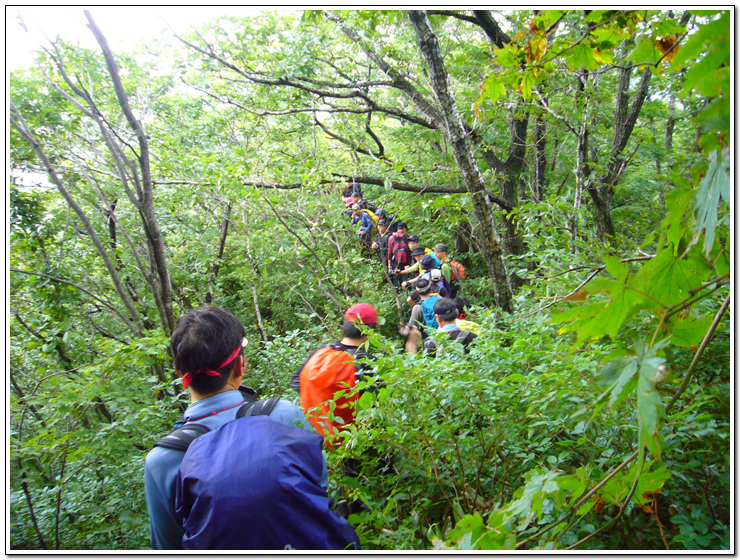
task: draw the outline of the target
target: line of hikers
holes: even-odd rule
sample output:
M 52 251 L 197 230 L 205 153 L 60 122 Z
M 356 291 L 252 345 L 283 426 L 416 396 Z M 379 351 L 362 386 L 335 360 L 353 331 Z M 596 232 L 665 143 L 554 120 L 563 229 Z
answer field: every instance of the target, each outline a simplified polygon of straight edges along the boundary
M 358 225 L 357 233 L 362 245 L 364 255 L 376 255 L 382 266 L 386 268 L 391 282 L 399 293 L 405 289 L 410 292 L 406 300 L 411 310 L 408 322 L 399 326 L 399 331 L 406 340 L 405 346 L 408 353 L 414 353 L 419 349 L 420 341 L 427 339 L 427 332 L 441 327 L 435 317 L 434 307 L 439 299 L 452 299 L 458 313 L 455 323 L 457 328 L 467 333 L 459 339 L 467 353 L 469 341 L 474 338 L 479 325 L 465 320 L 466 310 L 471 303 L 460 294 L 466 270 L 462 264 L 448 257 L 448 249 L 444 243 L 437 243 L 433 249 L 423 247 L 417 235 L 409 235 L 407 224 L 396 215 L 388 214 L 384 208 L 378 209 L 363 197 L 361 185 L 349 178 L 341 194 L 353 226 Z M 453 327 L 445 325 L 443 331 L 455 332 Z M 443 305 L 449 308 L 449 302 Z
M 150 521 L 151 544 L 154 549 L 229 550 L 340 550 L 361 548 L 359 539 L 345 518 L 353 506 L 340 503 L 336 513 L 328 496 L 328 473 L 323 450 L 342 446 L 342 432 L 355 421 L 355 407 L 361 393 L 350 390 L 372 371 L 373 356 L 367 352 L 368 331 L 377 328 L 378 312 L 366 302 L 352 305 L 345 313 L 342 340 L 320 346 L 292 376 L 290 385 L 300 393 L 300 407 L 285 399 L 258 400 L 255 391 L 242 385 L 247 366 L 244 349 L 247 344 L 244 327 L 230 311 L 216 306 L 205 306 L 181 316 L 171 336 L 170 345 L 176 371 L 192 401 L 169 435 L 160 439 L 145 459 L 145 492 Z M 359 192 L 350 181 L 353 223 L 362 223 L 359 233 L 366 248 L 376 252 L 399 290 L 414 287 L 407 300 L 412 309 L 408 323 L 399 325 L 399 332 L 406 337 L 405 352 L 435 354 L 450 346 L 466 354 L 477 324 L 461 320 L 460 280 L 464 279 L 464 269 L 448 259 L 445 245 L 435 245 L 433 256 L 408 234 L 406 224 L 384 213 L 355 207 Z M 356 476 L 351 463 L 343 463 L 344 476 Z M 363 210 L 374 225 L 368 229 Z M 392 458 L 387 458 L 384 468 L 392 468 Z

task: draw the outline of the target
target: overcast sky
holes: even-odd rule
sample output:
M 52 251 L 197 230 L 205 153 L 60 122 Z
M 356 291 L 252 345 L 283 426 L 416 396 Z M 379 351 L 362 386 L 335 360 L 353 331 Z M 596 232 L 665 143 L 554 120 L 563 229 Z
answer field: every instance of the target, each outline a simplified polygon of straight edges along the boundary
M 270 10 L 276 9 L 269 6 L 93 6 L 88 8 L 114 52 L 130 50 L 140 41 L 170 35 L 163 18 L 178 32 L 183 32 L 191 25 L 196 25 L 223 15 L 243 16 L 263 9 Z M 44 6 L 6 6 L 6 63 L 10 69 L 33 64 L 31 52 L 37 49 L 43 40 L 42 30 L 53 40 L 57 35 L 78 41 L 84 46 L 98 48 L 91 31 L 85 26 L 86 21 L 82 7 Z M 15 14 L 20 14 L 29 31 L 28 34 L 19 24 Z

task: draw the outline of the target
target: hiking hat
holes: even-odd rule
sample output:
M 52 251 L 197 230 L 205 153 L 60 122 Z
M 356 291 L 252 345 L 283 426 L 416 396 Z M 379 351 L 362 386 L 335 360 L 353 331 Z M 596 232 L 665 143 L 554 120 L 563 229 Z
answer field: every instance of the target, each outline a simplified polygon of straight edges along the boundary
M 419 243 L 419 237 L 416 235 L 410 235 L 408 239 L 408 242 L 414 242 Z
M 384 208 L 380 208 L 377 213 L 377 216 L 386 216 L 386 211 Z
M 360 323 L 364 325 L 369 326 L 377 324 L 377 312 L 371 305 L 364 303 L 359 303 L 350 307 L 345 314 L 345 320 L 354 323 Z
M 377 225 L 383 225 L 387 226 L 388 225 L 388 221 L 385 219 L 382 218 L 378 220 Z
M 426 255 L 425 257 L 421 259 L 420 264 L 421 262 L 421 268 L 426 271 L 426 270 L 430 270 L 434 268 L 435 264 L 435 262 L 434 258 L 430 255 Z
M 361 208 L 359 204 L 355 204 L 352 206 L 352 210 L 360 210 Z
M 436 252 L 447 252 L 447 246 L 445 245 L 446 244 L 440 243 L 436 245 L 435 246 L 433 250 Z
M 414 256 L 421 255 L 425 255 L 425 249 L 421 247 L 416 247 L 416 248 L 412 250 L 411 255 Z
M 431 283 L 426 279 L 422 279 L 416 282 L 416 291 L 421 295 L 425 294 L 429 292 L 431 288 Z
M 433 282 L 438 282 L 442 279 L 442 274 L 441 270 L 437 269 L 433 269 L 430 273 L 430 280 Z

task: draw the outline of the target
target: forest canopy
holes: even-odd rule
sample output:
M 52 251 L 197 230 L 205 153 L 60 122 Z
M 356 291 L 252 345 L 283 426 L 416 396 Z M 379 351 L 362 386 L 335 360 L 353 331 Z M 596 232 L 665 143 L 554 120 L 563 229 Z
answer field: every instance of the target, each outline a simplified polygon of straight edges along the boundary
M 297 10 L 222 17 L 122 50 L 112 49 L 93 11 L 83 13 L 94 47 L 64 35 L 46 40 L 30 65 L 9 72 L 8 275 L 8 446 L 10 550 L 137 550 L 150 548 L 143 476 L 144 456 L 182 413 L 190 400 L 172 366 L 168 340 L 180 315 L 204 305 L 216 304 L 232 311 L 247 328 L 247 384 L 267 396 L 300 402 L 289 378 L 319 344 L 340 339 L 343 314 L 352 303 L 367 302 L 379 311 L 380 325 L 369 341 L 376 358 L 368 384 L 380 379 L 380 390 L 363 392 L 342 446 L 326 453 L 332 500 L 350 499 L 363 506 L 348 517 L 366 550 L 638 550 L 731 550 L 731 334 L 731 36 L 735 9 L 717 10 Z M 359 183 L 367 200 L 404 220 L 425 248 L 444 243 L 466 270 L 461 292 L 471 303 L 468 318 L 480 326 L 469 353 L 406 354 L 397 330 L 411 311 L 376 255 L 365 255 L 340 195 L 347 181 Z M 357 477 L 343 476 L 342 463 L 360 464 Z M 8 25 L 33 26 L 21 18 L 8 18 Z

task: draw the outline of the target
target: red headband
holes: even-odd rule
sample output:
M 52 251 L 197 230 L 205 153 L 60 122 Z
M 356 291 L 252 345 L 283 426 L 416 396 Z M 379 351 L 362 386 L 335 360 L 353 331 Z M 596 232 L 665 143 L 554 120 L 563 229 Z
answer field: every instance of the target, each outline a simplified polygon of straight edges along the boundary
M 193 375 L 200 374 L 205 374 L 209 376 L 216 376 L 220 377 L 223 375 L 217 371 L 213 370 L 198 370 L 192 373 L 187 371 L 183 376 L 183 384 L 184 388 L 187 388 L 192 380 Z M 242 344 L 239 344 L 236 348 L 223 363 L 214 369 L 220 369 L 224 367 L 233 361 L 237 357 L 239 353 L 242 348 Z

